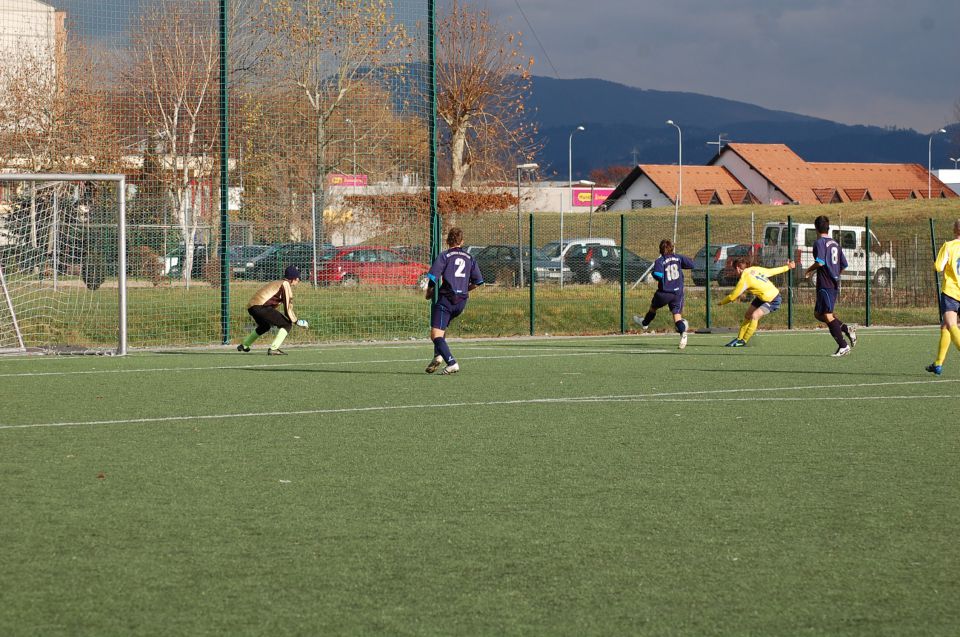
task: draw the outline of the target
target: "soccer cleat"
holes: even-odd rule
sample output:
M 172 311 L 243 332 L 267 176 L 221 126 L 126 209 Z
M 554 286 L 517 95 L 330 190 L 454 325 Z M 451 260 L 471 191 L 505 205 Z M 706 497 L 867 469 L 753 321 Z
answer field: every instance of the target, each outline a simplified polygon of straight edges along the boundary
M 681 335 L 679 343 L 679 349 L 682 349 L 681 350 L 685 348 L 687 344 L 688 335 L 686 331 L 681 334 Z
M 745 340 L 739 339 L 735 339 L 731 345 L 729 346 L 737 348 L 740 347 L 745 347 L 747 343 L 746 342 Z
M 637 315 L 633 315 L 633 322 L 640 326 L 643 331 L 645 332 L 649 329 L 649 325 L 643 323 L 643 317 Z
M 942 374 L 942 366 L 934 363 L 927 366 L 925 370 L 939 376 Z
M 851 325 L 847 325 L 848 331 L 847 337 L 849 340 L 851 348 L 855 347 L 857 342 L 856 328 Z
M 287 353 L 282 350 L 278 348 L 276 349 L 270 348 L 266 351 L 268 355 L 287 355 Z
M 437 355 L 428 365 L 425 369 L 425 373 L 432 374 L 443 364 L 444 360 L 442 356 Z
M 830 356 L 835 357 L 840 357 L 848 355 L 852 351 L 852 347 L 848 345 L 844 345 L 838 347 L 837 351 Z
M 454 362 L 454 363 L 445 367 L 441 373 L 443 375 L 448 375 L 456 373 L 460 370 L 458 363 Z
M 241 343 L 237 347 L 237 351 L 247 353 L 245 352 L 250 352 L 250 348 L 246 346 Z

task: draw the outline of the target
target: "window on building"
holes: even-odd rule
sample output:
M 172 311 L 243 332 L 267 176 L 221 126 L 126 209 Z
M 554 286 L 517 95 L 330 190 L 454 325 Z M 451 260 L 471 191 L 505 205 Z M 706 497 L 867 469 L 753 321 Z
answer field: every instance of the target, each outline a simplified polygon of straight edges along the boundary
M 644 209 L 648 209 L 652 207 L 652 199 L 631 199 L 631 210 Z

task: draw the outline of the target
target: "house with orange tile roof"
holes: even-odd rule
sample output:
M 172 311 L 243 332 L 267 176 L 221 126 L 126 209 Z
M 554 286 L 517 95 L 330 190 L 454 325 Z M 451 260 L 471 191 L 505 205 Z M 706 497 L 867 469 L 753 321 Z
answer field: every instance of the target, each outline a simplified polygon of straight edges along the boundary
M 636 166 L 608 197 L 600 209 L 616 211 L 674 206 L 679 189 L 680 171 L 677 165 L 655 165 L 646 164 Z M 683 166 L 681 205 L 728 205 L 750 203 L 758 203 L 743 183 L 739 182 L 727 169 L 719 166 Z
M 958 195 L 935 176 L 929 175 L 930 190 L 928 194 L 928 171 L 918 164 L 822 163 L 806 162 L 784 144 L 758 144 L 730 143 L 709 164 L 727 168 L 762 203 L 779 203 L 820 204 L 858 201 L 926 198 L 954 198 Z

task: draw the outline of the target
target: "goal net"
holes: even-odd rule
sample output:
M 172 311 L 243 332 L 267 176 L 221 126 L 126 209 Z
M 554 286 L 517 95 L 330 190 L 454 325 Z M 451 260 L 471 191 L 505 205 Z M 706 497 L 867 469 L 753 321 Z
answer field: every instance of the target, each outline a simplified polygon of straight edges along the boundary
M 118 175 L 0 174 L 0 353 L 21 352 L 63 353 L 126 353 L 125 177 Z

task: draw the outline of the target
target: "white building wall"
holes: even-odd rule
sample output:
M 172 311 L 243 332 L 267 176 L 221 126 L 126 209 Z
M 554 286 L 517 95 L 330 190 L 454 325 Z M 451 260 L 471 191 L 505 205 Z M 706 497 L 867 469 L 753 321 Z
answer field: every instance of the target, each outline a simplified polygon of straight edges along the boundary
M 54 7 L 36 0 L 0 0 L 0 66 L 4 67 L 4 75 L 11 74 L 9 69 L 28 63 L 35 67 L 38 62 L 49 71 L 53 71 L 55 67 L 56 31 L 56 17 Z
M 761 174 L 754 169 L 736 153 L 729 151 L 722 154 L 714 165 L 725 167 L 755 196 L 764 204 L 768 204 L 778 200 L 786 204 L 792 200 L 778 189 Z
M 958 194 L 960 194 L 960 170 L 954 169 L 943 169 L 935 171 L 936 177 Z
M 624 195 L 620 197 L 610 209 L 612 211 L 626 212 L 632 210 L 632 201 L 648 199 L 651 201 L 651 208 L 669 207 L 674 207 L 674 202 L 667 197 L 650 179 L 647 175 L 641 175 L 627 190 Z

